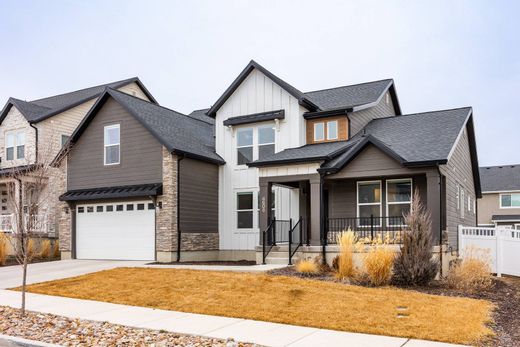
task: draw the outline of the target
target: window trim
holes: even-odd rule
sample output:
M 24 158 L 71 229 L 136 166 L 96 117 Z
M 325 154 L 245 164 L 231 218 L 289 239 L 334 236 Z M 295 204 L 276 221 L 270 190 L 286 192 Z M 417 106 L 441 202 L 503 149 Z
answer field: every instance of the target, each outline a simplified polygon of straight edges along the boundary
M 513 199 L 513 195 L 519 195 L 520 197 L 520 193 L 500 193 L 499 196 L 499 205 L 500 209 L 520 209 L 520 206 L 513 206 L 513 202 L 512 204 Z M 503 206 L 502 203 L 502 196 L 504 196 L 505 195 L 510 195 L 511 197 L 511 206 Z
M 379 205 L 380 215 L 380 217 L 382 217 L 382 203 L 383 199 L 382 194 L 382 180 L 370 180 L 368 181 L 357 181 L 356 184 L 356 206 L 357 220 L 358 226 L 364 227 L 369 225 L 360 224 L 360 211 L 359 207 L 362 206 L 372 206 Z M 372 183 L 377 183 L 379 184 L 380 194 L 380 199 L 379 203 L 361 203 L 361 205 L 360 206 L 359 197 L 359 188 L 360 184 L 369 184 Z M 381 218 L 377 219 L 378 223 L 379 224 L 374 224 L 374 226 L 381 226 L 380 224 Z
M 327 125 L 326 138 L 328 140 L 337 140 L 339 137 L 339 128 L 338 130 L 339 125 L 338 120 L 329 120 L 331 121 L 327 121 Z M 333 138 L 329 136 L 330 132 L 329 124 L 332 124 L 330 123 L 335 123 L 336 125 L 336 133 L 334 138 Z
M 235 229 L 240 232 L 241 231 L 250 231 L 255 229 L 255 191 L 251 190 L 246 190 L 242 191 L 236 191 L 235 194 Z M 240 212 L 251 212 L 251 228 L 240 228 L 238 225 L 238 213 Z M 239 209 L 238 202 L 238 196 L 241 195 L 245 195 L 247 194 L 251 194 L 252 200 L 252 208 L 250 209 Z
M 276 130 L 273 125 L 261 125 L 256 128 L 257 136 L 257 159 L 260 159 L 260 147 L 263 146 L 268 146 L 273 145 L 274 149 L 274 153 L 276 153 Z M 273 142 L 265 143 L 260 143 L 260 129 L 271 129 L 273 132 L 274 136 L 274 140 Z M 255 160 L 254 157 L 254 151 L 255 153 L 254 146 L 254 130 L 253 132 L 253 160 Z
M 315 142 L 324 141 L 325 141 L 325 123 L 323 122 L 315 122 L 313 125 L 313 137 Z M 321 125 L 323 129 L 323 134 L 321 138 L 317 138 L 317 134 L 316 127 L 319 125 Z
M 389 205 L 409 204 L 410 206 L 410 210 L 411 212 L 413 201 L 413 179 L 411 178 L 401 178 L 399 179 L 387 179 L 385 182 L 385 209 L 386 217 L 398 217 L 396 216 L 390 216 L 389 213 Z M 389 181 L 390 183 L 401 182 L 410 182 L 410 201 L 408 202 L 389 202 L 388 197 L 389 196 L 388 191 L 388 185 Z M 402 227 L 407 225 L 405 224 L 389 224 L 389 220 L 388 219 L 387 226 L 398 227 Z
M 26 141 L 27 143 L 26 133 L 25 129 L 14 129 L 16 130 L 11 130 L 4 132 L 4 148 L 5 160 L 9 162 L 17 160 L 22 160 L 26 158 L 25 153 Z M 7 152 L 8 147 L 13 149 L 13 159 L 8 159 Z M 24 148 L 23 154 L 24 153 L 23 157 L 18 157 L 18 147 L 20 147 L 21 146 L 25 147 Z M 8 138 L 9 134 L 13 136 L 13 146 L 8 146 L 7 141 L 8 143 Z M 24 138 L 23 144 L 18 144 L 18 136 L 19 134 L 23 134 Z
M 236 129 L 236 138 L 235 145 L 236 143 L 235 149 L 236 161 L 235 159 L 236 166 L 241 167 L 247 167 L 247 163 L 243 163 L 243 164 L 238 163 L 238 152 L 239 148 L 247 148 L 251 147 L 252 149 L 252 155 L 251 162 L 255 160 L 255 128 L 253 127 L 245 127 L 241 128 Z M 252 135 L 251 138 L 251 145 L 244 146 L 240 146 L 238 142 L 239 134 L 242 130 L 242 132 L 247 130 L 251 130 Z
M 119 165 L 121 162 L 121 134 L 120 125 L 118 122 L 117 124 L 113 124 L 104 126 L 103 139 L 104 146 L 103 148 L 104 166 L 110 166 Z M 116 163 L 107 163 L 107 159 L 106 154 L 107 147 L 115 147 L 113 146 L 118 146 L 118 162 Z M 106 142 L 107 131 L 111 129 L 118 129 L 119 133 L 119 141 L 117 144 L 113 144 L 107 145 Z

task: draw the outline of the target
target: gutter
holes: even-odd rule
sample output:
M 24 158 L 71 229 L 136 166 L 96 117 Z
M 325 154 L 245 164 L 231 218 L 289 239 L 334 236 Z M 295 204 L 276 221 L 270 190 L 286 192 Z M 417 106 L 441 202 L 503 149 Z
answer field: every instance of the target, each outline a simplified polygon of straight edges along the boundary
M 34 130 L 35 128 L 35 165 L 38 161 L 38 137 L 39 139 L 38 132 L 38 128 L 33 125 L 34 124 L 30 122 L 29 124 Z

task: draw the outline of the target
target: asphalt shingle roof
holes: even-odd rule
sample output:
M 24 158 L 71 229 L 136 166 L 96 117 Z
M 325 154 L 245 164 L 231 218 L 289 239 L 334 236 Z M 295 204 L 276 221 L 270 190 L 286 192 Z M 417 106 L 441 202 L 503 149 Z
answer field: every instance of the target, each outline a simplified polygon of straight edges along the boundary
M 321 110 L 327 110 L 347 108 L 368 104 L 378 101 L 383 94 L 393 83 L 393 79 L 386 79 L 384 80 L 371 82 L 328 89 L 308 92 L 303 94 L 315 104 L 319 106 Z
M 190 113 L 189 116 L 201 120 L 210 124 L 215 124 L 215 119 L 206 115 L 207 111 L 209 111 L 209 107 L 205 109 L 195 110 Z
M 113 89 L 108 89 L 107 92 L 111 96 L 133 115 L 154 135 L 171 151 L 176 151 L 181 153 L 190 154 L 215 163 L 224 163 L 224 161 L 215 151 L 214 126 L 206 122 L 146 101 Z
M 127 79 L 118 81 L 83 89 L 67 93 L 30 101 L 25 101 L 13 98 L 9 99 L 8 104 L 11 103 L 20 111 L 29 122 L 38 122 L 96 97 L 102 94 L 107 87 L 114 88 L 119 88 L 133 82 L 141 83 L 137 77 Z M 2 116 L 0 118 L 0 122 L 6 116 L 6 112 L 2 112 Z M 149 98 L 156 102 L 151 95 L 145 90 Z M 8 109 L 5 107 L 4 111 Z
M 520 190 L 520 164 L 518 165 L 506 165 L 486 167 L 479 167 L 482 189 L 483 192 L 500 191 L 509 191 Z

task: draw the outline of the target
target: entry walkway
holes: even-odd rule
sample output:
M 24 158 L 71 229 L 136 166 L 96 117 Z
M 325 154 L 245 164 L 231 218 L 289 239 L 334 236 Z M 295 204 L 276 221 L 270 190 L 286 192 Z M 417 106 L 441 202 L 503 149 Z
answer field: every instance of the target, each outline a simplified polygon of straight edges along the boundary
M 242 319 L 188 313 L 114 304 L 101 302 L 27 293 L 27 310 L 58 315 L 74 318 L 107 322 L 140 328 L 152 329 L 187 334 L 226 339 L 230 337 L 238 341 L 254 343 L 266 346 L 286 346 L 299 347 L 310 346 L 389 347 L 451 347 L 455 345 L 419 340 L 364 334 L 343 332 Z M 8 290 L 0 290 L 0 305 L 19 308 L 21 301 L 21 293 Z

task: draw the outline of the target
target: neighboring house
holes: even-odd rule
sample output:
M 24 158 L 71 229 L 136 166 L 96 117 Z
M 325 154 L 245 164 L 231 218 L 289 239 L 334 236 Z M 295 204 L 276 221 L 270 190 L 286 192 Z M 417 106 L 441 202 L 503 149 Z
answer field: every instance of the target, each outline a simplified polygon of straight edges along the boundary
M 515 229 L 520 230 L 520 165 L 501 165 L 503 166 L 481 167 L 480 174 L 482 185 L 482 198 L 478 200 L 478 226 L 502 226 Z
M 118 89 L 123 92 L 154 102 L 154 99 L 137 77 L 32 101 L 10 98 L 0 113 L 0 158 L 0 193 L 1 197 L 0 212 L 0 218 L 2 230 L 10 230 L 12 223 L 12 202 L 8 201 L 7 183 L 13 170 L 23 171 L 40 162 L 45 161 L 50 162 L 63 146 L 102 92 L 108 86 Z M 51 189 L 48 201 L 38 212 L 42 219 L 41 224 L 45 232 L 54 232 L 56 224 L 54 207 L 57 197 Z M 26 194 L 25 184 L 30 181 L 31 177 L 22 177 L 22 204 Z
M 336 233 L 349 227 L 366 230 L 369 224 L 382 232 L 403 225 L 402 216 L 410 208 L 412 191 L 417 188 L 432 217 L 432 229 L 436 244 L 447 243 L 453 248 L 457 248 L 457 224 L 476 225 L 475 199 L 481 196 L 472 112 L 470 107 L 402 116 L 393 80 L 385 80 L 303 93 L 252 60 L 206 114 L 215 118 L 216 150 L 227 163 L 220 167 L 219 188 L 219 226 L 221 251 L 249 255 L 261 242 L 261 232 L 277 226 L 273 236 L 277 241 L 288 241 L 288 230 L 300 220 L 305 230 L 303 236 L 311 246 L 334 242 Z M 273 216 L 282 222 L 271 224 Z
M 218 257 L 218 167 L 225 162 L 214 151 L 214 121 L 203 114 L 185 115 L 109 88 L 102 95 L 70 138 L 71 149 L 65 158 L 59 156 L 57 163 L 66 173 L 62 185 L 65 193 L 61 195 L 60 245 L 62 249 L 62 258 L 155 260 L 163 262 L 176 261 L 180 251 L 185 252 L 182 260 L 203 259 L 213 259 Z

